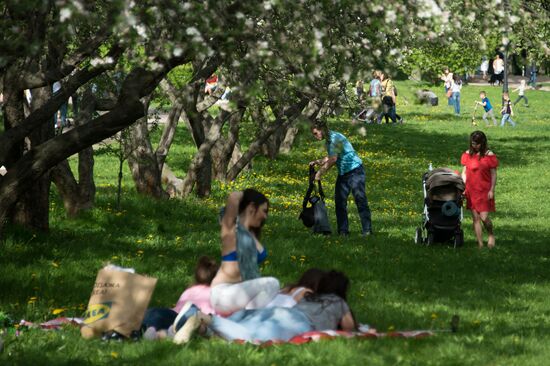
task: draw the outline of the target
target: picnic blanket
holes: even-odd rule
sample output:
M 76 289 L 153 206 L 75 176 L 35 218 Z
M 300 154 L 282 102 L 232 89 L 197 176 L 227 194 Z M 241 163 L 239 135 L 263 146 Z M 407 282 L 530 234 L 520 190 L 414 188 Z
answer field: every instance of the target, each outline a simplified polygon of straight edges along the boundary
M 39 323 L 35 323 L 24 320 L 24 319 L 20 321 L 19 325 L 20 327 L 39 328 L 46 330 L 58 330 L 64 325 L 68 324 L 69 325 L 80 326 L 83 322 L 83 318 L 69 317 L 60 317 L 45 322 Z
M 251 343 L 263 346 L 267 346 L 281 344 L 294 344 L 298 345 L 311 342 L 315 342 L 323 340 L 331 340 L 343 337 L 344 338 L 372 339 L 385 338 L 414 338 L 418 339 L 434 335 L 435 333 L 429 330 L 416 330 L 402 331 L 380 332 L 373 331 L 361 332 L 338 331 L 332 330 L 327 330 L 325 331 L 311 331 L 300 334 L 292 338 L 287 342 L 279 340 L 273 340 L 265 342 L 251 342 Z M 248 343 L 244 341 L 234 341 L 237 343 Z
M 430 330 L 415 330 L 399 331 L 379 332 L 365 325 L 361 325 L 360 329 L 365 330 L 356 332 L 331 330 L 319 331 L 312 331 L 303 333 L 296 336 L 287 341 L 277 340 L 272 340 L 264 342 L 259 341 L 255 342 L 247 342 L 239 339 L 233 342 L 241 344 L 250 343 L 262 346 L 267 346 L 281 344 L 293 344 L 297 345 L 324 340 L 331 340 L 341 338 L 373 339 L 386 338 L 412 338 L 419 339 L 434 335 L 437 332 Z M 83 318 L 60 317 L 41 323 L 35 323 L 24 320 L 20 321 L 19 326 L 38 328 L 46 330 L 58 330 L 64 325 L 82 326 L 83 322 Z

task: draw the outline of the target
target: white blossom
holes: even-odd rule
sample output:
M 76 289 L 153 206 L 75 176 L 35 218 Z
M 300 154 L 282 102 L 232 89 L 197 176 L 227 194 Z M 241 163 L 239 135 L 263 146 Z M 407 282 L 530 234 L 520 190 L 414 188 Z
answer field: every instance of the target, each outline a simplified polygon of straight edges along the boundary
M 393 10 L 388 10 L 385 15 L 385 19 L 387 23 L 392 23 L 396 21 L 397 17 L 396 12 Z
M 95 58 L 90 61 L 90 64 L 95 67 L 101 65 L 112 64 L 114 61 L 112 57 L 106 57 L 104 58 Z
M 72 10 L 69 8 L 65 7 L 60 10 L 60 22 L 62 22 L 62 23 L 69 19 L 72 15 Z
M 147 38 L 147 34 L 146 29 L 142 24 L 139 24 L 134 27 L 139 35 L 143 38 Z

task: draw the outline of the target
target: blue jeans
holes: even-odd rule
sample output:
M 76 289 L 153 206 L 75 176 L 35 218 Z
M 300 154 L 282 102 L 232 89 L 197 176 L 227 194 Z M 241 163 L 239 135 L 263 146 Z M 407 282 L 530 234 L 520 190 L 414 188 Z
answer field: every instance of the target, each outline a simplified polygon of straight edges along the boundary
M 451 97 L 454 108 L 455 113 L 456 115 L 460 115 L 460 92 L 453 92 Z
M 452 96 L 448 98 L 448 105 L 450 106 L 454 105 L 453 104 Z M 448 87 L 443 88 L 445 89 L 445 94 L 446 96 L 449 89 Z
M 343 175 L 339 175 L 336 181 L 335 192 L 335 199 L 337 223 L 339 233 L 345 234 L 349 234 L 347 206 L 347 199 L 351 191 L 353 195 L 361 221 L 363 234 L 372 231 L 371 222 L 371 213 L 365 191 L 365 172 L 362 165 Z
M 508 122 L 514 127 L 516 126 L 515 122 L 512 119 L 510 114 L 504 114 L 501 121 L 500 127 L 504 127 L 506 122 Z
M 238 311 L 227 318 L 216 316 L 212 316 L 212 322 L 208 327 L 226 340 L 234 340 L 239 339 L 247 341 L 256 341 L 280 340 L 287 341 L 297 335 L 305 332 L 314 330 L 311 322 L 305 314 L 299 310 L 291 308 L 272 307 L 274 308 L 268 308 L 245 310 Z
M 388 117 L 394 123 L 398 122 L 397 121 L 395 106 L 390 96 L 385 96 L 382 101 L 382 111 L 378 117 L 378 123 L 380 124 L 382 120 L 383 117 L 385 117 L 385 122 L 388 123 Z
M 167 308 L 149 308 L 146 312 L 142 324 L 142 328 L 146 329 L 153 326 L 156 330 L 167 330 L 173 323 L 178 314 L 178 313 L 171 309 Z

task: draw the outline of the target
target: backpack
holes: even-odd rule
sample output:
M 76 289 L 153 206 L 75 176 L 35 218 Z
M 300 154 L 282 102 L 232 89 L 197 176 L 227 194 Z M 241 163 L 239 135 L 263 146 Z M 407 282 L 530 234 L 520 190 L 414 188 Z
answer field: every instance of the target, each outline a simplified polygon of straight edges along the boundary
M 326 235 L 331 234 L 331 230 L 327 211 L 324 200 L 326 199 L 322 187 L 321 181 L 318 181 L 317 187 L 316 187 L 314 178 L 316 173 L 314 166 L 309 166 L 309 186 L 304 197 L 302 208 L 302 211 L 299 216 L 305 226 L 312 229 L 313 233 L 318 233 Z

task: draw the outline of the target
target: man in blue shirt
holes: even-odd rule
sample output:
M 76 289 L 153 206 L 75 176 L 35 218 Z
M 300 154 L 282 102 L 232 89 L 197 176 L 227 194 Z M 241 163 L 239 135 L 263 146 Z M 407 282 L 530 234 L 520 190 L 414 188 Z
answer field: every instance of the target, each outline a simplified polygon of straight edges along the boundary
M 327 156 L 321 159 L 311 161 L 309 165 L 320 165 L 320 169 L 316 174 L 315 179 L 319 180 L 324 173 L 334 165 L 338 167 L 338 176 L 335 188 L 335 200 L 338 231 L 341 235 L 349 235 L 349 230 L 347 208 L 347 199 L 351 191 L 353 195 L 359 214 L 361 220 L 363 236 L 372 234 L 371 215 L 365 191 L 365 173 L 362 162 L 351 144 L 345 136 L 338 132 L 330 131 L 324 122 L 318 121 L 313 126 L 311 130 L 314 137 L 319 141 L 326 139 Z

